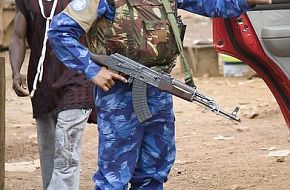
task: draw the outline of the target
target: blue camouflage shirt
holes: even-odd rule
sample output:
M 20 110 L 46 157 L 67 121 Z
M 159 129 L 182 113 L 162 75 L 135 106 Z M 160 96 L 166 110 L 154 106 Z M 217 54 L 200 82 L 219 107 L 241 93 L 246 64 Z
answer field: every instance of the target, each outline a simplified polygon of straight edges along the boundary
M 114 7 L 109 5 L 106 0 L 73 0 L 67 8 L 68 9 L 53 18 L 48 34 L 49 39 L 54 52 L 57 56 L 68 68 L 85 73 L 86 77 L 90 80 L 100 71 L 100 67 L 90 59 L 90 53 L 88 49 L 78 42 L 79 37 L 86 32 L 87 32 L 95 18 L 104 16 L 108 19 L 113 20 L 114 18 L 115 11 Z M 238 16 L 249 9 L 249 7 L 246 0 L 176 0 L 178 8 L 201 15 L 211 17 L 233 17 Z

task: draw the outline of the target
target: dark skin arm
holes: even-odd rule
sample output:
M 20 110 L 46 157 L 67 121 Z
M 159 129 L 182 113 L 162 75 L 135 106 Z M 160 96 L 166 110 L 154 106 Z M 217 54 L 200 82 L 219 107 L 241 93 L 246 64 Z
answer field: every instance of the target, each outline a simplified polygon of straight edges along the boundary
M 26 81 L 26 77 L 20 73 L 21 68 L 25 57 L 26 47 L 25 39 L 27 30 L 27 24 L 26 19 L 22 13 L 18 10 L 17 10 L 14 22 L 13 34 L 12 37 L 9 47 L 9 55 L 12 72 L 13 83 L 13 87 L 12 87 L 16 94 L 21 97 L 28 96 L 29 94 L 27 87 Z

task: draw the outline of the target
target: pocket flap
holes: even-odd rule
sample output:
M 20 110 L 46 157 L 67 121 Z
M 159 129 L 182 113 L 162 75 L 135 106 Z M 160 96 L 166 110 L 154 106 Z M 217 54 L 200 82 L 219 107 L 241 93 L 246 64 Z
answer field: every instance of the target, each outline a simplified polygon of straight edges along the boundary
M 165 20 L 153 21 L 149 21 L 145 20 L 144 22 L 145 28 L 147 31 L 162 30 L 166 30 L 166 31 L 168 30 L 168 26 L 166 21 Z

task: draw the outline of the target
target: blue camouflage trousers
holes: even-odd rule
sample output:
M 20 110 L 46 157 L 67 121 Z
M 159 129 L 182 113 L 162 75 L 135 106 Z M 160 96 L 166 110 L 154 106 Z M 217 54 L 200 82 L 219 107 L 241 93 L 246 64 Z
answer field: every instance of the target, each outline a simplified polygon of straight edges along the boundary
M 163 92 L 152 86 L 148 86 L 147 91 L 147 97 L 149 109 L 153 117 L 140 124 L 133 112 L 132 99 L 132 89 L 130 85 L 118 81 L 115 86 L 108 92 L 101 91 L 97 87 L 95 91 L 96 105 L 99 109 L 98 116 L 99 146 L 98 151 L 98 169 L 93 177 L 96 190 L 127 190 L 130 184 L 130 190 L 163 190 L 163 183 L 167 181 L 167 177 L 174 162 L 175 158 L 175 132 L 172 96 L 170 94 Z

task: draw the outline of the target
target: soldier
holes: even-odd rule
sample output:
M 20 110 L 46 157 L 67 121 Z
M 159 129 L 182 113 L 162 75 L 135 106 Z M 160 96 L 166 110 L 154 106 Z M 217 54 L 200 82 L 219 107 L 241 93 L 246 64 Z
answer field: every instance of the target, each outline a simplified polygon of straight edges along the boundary
M 168 21 L 168 17 L 176 11 L 176 7 L 192 12 L 207 16 L 233 17 L 239 15 L 254 5 L 255 0 L 142 0 L 74 0 L 64 11 L 53 19 L 49 33 L 49 38 L 54 52 L 66 66 L 72 69 L 79 70 L 86 74 L 87 78 L 97 85 L 95 92 L 95 103 L 99 110 L 98 114 L 99 146 L 98 171 L 93 175 L 96 190 L 116 190 L 127 189 L 129 182 L 132 190 L 138 189 L 159 190 L 163 189 L 163 183 L 167 181 L 168 175 L 175 159 L 174 118 L 172 99 L 171 95 L 151 86 L 147 88 L 147 100 L 152 117 L 140 124 L 133 110 L 132 101 L 132 87 L 126 83 L 126 79 L 120 75 L 112 72 L 94 62 L 90 58 L 90 51 L 99 55 L 101 59 L 108 55 L 116 52 L 131 58 L 140 63 L 169 73 L 173 66 L 175 58 L 179 53 L 173 32 L 174 28 Z M 78 37 L 87 32 L 90 50 L 82 46 L 78 41 Z M 166 12 L 164 7 L 169 4 L 170 10 Z
M 45 0 L 16 0 L 17 9 L 14 27 L 14 31 L 9 50 L 13 81 L 13 89 L 19 97 L 31 95 L 32 106 L 33 110 L 33 116 L 36 120 L 37 128 L 37 135 L 43 185 L 43 189 L 48 189 L 75 190 L 79 189 L 80 154 L 81 138 L 83 130 L 86 124 L 93 105 L 92 90 L 92 86 L 83 75 L 77 72 L 68 70 L 54 55 L 51 51 L 50 45 L 46 43 L 47 39 L 47 30 L 51 19 L 54 13 L 58 13 L 63 10 L 70 1 L 68 0 L 51 1 Z M 26 47 L 25 40 L 27 40 L 30 50 L 31 49 L 27 76 L 28 80 L 28 91 L 26 85 L 26 77 L 20 73 L 25 55 Z

